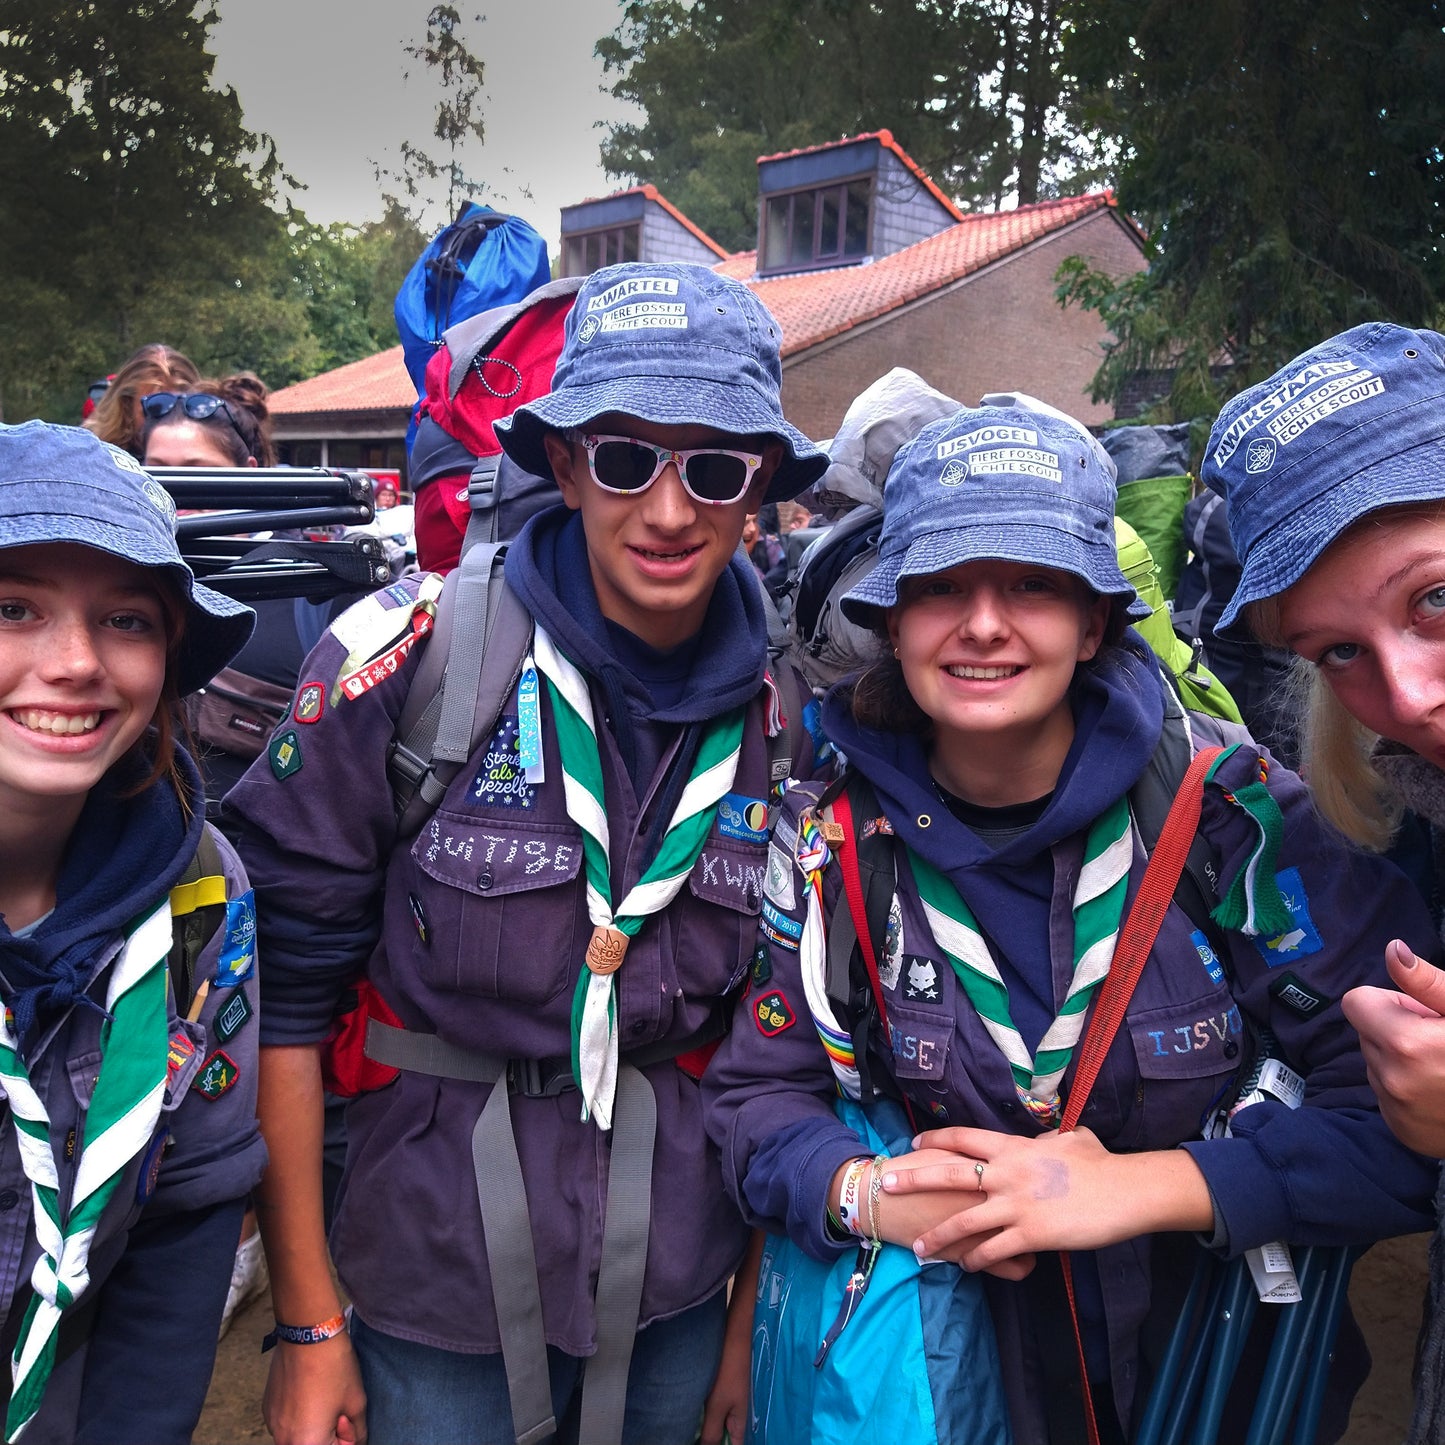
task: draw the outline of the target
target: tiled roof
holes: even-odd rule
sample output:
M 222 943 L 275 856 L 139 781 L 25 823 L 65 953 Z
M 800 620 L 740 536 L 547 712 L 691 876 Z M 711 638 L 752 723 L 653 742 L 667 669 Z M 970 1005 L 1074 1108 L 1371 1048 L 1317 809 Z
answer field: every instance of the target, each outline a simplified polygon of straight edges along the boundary
M 268 399 L 269 410 L 276 416 L 314 413 L 400 409 L 409 410 L 417 401 L 417 394 L 403 361 L 403 347 L 399 344 L 386 350 L 274 392 Z
M 713 269 L 748 283 L 783 327 L 783 356 L 795 354 L 961 279 L 1094 212 L 1117 206 L 1111 191 L 1037 203 L 1007 211 L 970 215 L 943 231 L 871 263 L 767 278 L 755 277 L 756 252 L 737 253 Z
M 956 219 L 963 219 L 963 214 L 913 159 L 897 142 L 888 128 L 873 132 L 865 133 L 836 141 L 792 150 L 758 158 L 758 164 L 831 149 L 865 140 L 875 139 L 892 152 L 946 211 Z

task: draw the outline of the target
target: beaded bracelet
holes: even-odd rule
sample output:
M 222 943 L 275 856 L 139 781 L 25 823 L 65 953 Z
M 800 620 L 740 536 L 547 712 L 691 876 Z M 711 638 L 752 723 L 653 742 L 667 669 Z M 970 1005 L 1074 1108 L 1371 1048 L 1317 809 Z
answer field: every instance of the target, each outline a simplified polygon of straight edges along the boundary
M 315 1326 L 298 1327 L 276 1323 L 271 1332 L 264 1337 L 262 1344 L 262 1353 L 269 1351 L 280 1341 L 296 1344 L 310 1344 L 325 1341 L 343 1333 L 347 1326 L 345 1313 L 341 1313 Z

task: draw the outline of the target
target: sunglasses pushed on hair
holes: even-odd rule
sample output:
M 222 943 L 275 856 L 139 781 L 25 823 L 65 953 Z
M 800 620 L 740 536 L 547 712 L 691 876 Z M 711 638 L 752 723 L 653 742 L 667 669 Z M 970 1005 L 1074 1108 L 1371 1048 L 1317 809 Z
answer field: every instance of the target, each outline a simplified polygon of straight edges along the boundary
M 763 459 L 761 454 L 715 447 L 675 450 L 631 437 L 579 434 L 574 437 L 586 450 L 591 478 L 602 490 L 618 495 L 635 495 L 648 489 L 670 462 L 676 464 L 684 489 L 695 501 L 707 505 L 729 505 L 742 499 Z
M 194 393 L 156 392 L 141 398 L 141 405 L 144 416 L 149 420 L 158 421 L 168 417 L 179 405 L 187 419 L 203 421 L 220 412 L 243 443 L 248 455 L 255 457 L 255 450 L 238 423 L 232 410 L 224 399 L 208 393 Z

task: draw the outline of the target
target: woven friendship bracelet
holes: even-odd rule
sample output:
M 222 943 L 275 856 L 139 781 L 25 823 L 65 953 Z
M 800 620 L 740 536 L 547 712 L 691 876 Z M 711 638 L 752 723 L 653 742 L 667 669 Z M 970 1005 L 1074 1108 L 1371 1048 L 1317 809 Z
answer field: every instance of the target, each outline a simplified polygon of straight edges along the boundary
M 343 1312 L 317 1325 L 303 1327 L 289 1326 L 277 1322 L 270 1333 L 265 1336 L 262 1343 L 262 1353 L 269 1351 L 280 1341 L 296 1344 L 309 1344 L 325 1341 L 343 1333 L 346 1329 L 346 1317 Z

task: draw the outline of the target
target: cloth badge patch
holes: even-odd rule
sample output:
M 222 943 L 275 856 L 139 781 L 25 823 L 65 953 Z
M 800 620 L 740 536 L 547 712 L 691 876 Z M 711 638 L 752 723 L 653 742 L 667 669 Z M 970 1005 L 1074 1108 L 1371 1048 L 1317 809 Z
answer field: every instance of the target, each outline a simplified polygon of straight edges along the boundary
M 249 1022 L 253 1015 L 252 1005 L 243 990 L 236 990 L 231 995 L 227 1003 L 217 1012 L 213 1024 L 214 1036 L 218 1044 L 224 1044 L 236 1035 Z
M 425 945 L 429 943 L 429 936 L 427 920 L 421 902 L 414 893 L 409 893 L 408 898 L 412 919 L 421 942 Z
M 163 1157 L 171 1137 L 170 1129 L 166 1126 L 152 1141 L 144 1157 L 137 1183 L 135 1196 L 137 1204 L 143 1206 L 154 1194 Z
M 234 1086 L 240 1076 L 240 1068 L 224 1051 L 217 1049 L 206 1061 L 196 1081 L 196 1089 L 205 1097 L 213 1101 L 220 1098 Z
M 1279 1004 L 1303 1018 L 1311 1017 L 1330 1004 L 1332 1000 L 1300 981 L 1294 973 L 1287 972 L 1270 983 L 1269 991 Z
M 274 735 L 268 746 L 268 757 L 271 768 L 278 781 L 283 781 L 301 770 L 303 764 L 298 735 L 294 727 Z
M 178 1025 L 176 1033 L 171 1036 L 168 1043 L 167 1060 L 167 1091 L 171 1090 L 177 1076 L 185 1067 L 195 1052 L 196 1045 L 186 1032 Z
M 1200 930 L 1195 930 L 1191 935 L 1191 940 L 1210 979 L 1215 985 L 1222 985 L 1225 981 L 1225 972 L 1206 935 Z
M 910 1001 L 937 1002 L 940 997 L 938 971 L 934 962 L 923 957 L 908 956 L 904 976 L 904 997 Z
M 765 898 L 761 906 L 763 918 L 771 937 L 781 936 L 781 940 L 795 952 L 803 931 L 803 924 L 777 909 L 772 903 Z
M 324 709 L 325 686 L 320 682 L 314 681 L 305 684 L 298 690 L 292 714 L 292 720 L 299 724 L 313 724 L 319 721 Z
M 346 697 L 354 700 L 399 671 L 415 642 L 429 633 L 434 625 L 433 613 L 418 608 L 411 616 L 410 629 L 398 642 L 375 658 L 339 678 L 337 687 Z
M 751 966 L 751 981 L 754 987 L 760 987 L 768 982 L 772 975 L 771 953 L 766 941 L 760 942 L 753 955 Z
M 796 906 L 796 896 L 794 880 L 794 844 L 786 843 L 780 838 L 775 838 L 769 848 L 764 883 L 764 896 L 779 908 L 790 910 Z
M 879 979 L 885 989 L 892 991 L 896 990 L 902 967 L 904 955 L 904 934 L 901 902 L 896 893 L 891 900 L 885 935 L 884 949 L 879 968 Z
M 865 819 L 861 825 L 860 836 L 862 840 L 867 840 L 876 835 L 893 836 L 895 831 L 891 823 L 886 817 L 881 816 L 875 818 Z
M 1277 873 L 1276 878 L 1281 896 L 1291 916 L 1293 927 L 1280 935 L 1267 939 L 1257 937 L 1252 941 L 1270 968 L 1323 949 L 1322 939 L 1311 918 L 1306 892 L 1298 868 L 1290 868 Z
M 486 806 L 513 809 L 530 809 L 535 801 L 537 789 L 528 783 L 519 752 L 518 720 L 514 717 L 508 716 L 503 718 L 489 743 L 469 792 L 469 800 Z
M 796 1015 L 781 990 L 773 989 L 752 1003 L 752 1012 L 759 1031 L 766 1037 L 773 1037 L 794 1026 L 796 1022 Z
M 768 806 L 765 800 L 736 793 L 727 793 L 718 804 L 717 823 L 719 831 L 723 836 L 743 841 L 762 843 L 767 841 L 768 823 Z
M 243 895 L 227 902 L 224 938 L 213 982 L 215 986 L 222 988 L 232 987 L 250 978 L 254 970 L 256 925 L 254 891 L 248 889 Z

